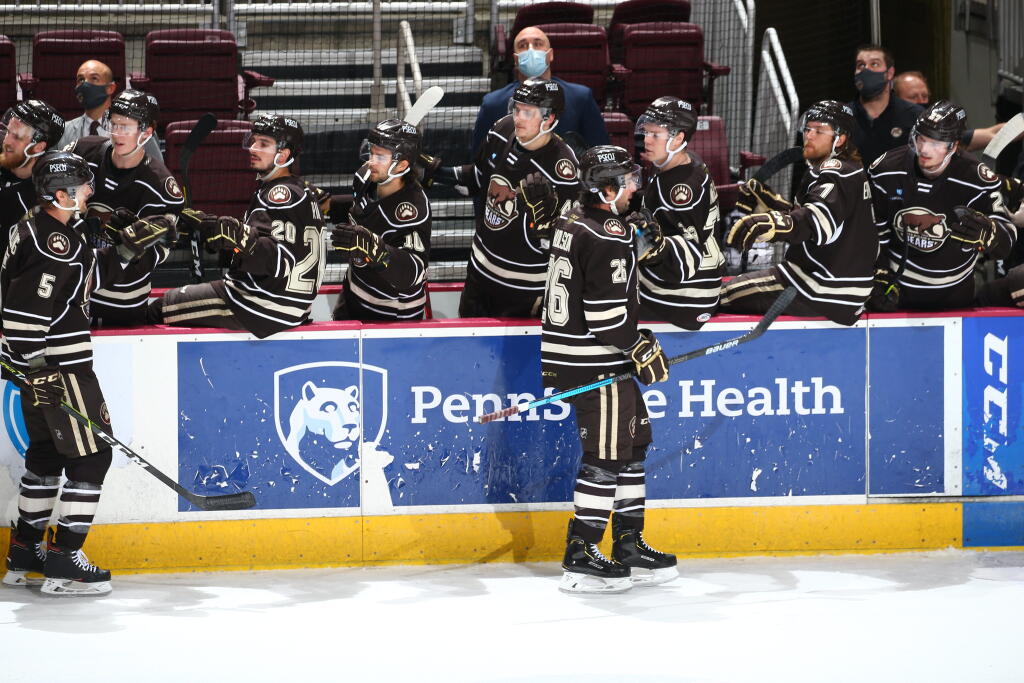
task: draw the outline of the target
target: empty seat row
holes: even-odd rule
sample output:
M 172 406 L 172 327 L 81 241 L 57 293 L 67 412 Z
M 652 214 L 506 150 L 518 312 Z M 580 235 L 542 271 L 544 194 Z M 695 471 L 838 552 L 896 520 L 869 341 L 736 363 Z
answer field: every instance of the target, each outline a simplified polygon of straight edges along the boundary
M 43 31 L 33 37 L 32 72 L 16 75 L 24 97 L 42 99 L 53 105 L 67 118 L 81 115 L 81 107 L 74 94 L 75 75 L 80 65 L 87 60 L 95 59 L 109 65 L 120 88 L 125 87 L 127 77 L 133 87 L 152 93 L 160 102 L 163 126 L 172 121 L 192 119 L 210 111 L 219 118 L 230 119 L 250 113 L 256 104 L 248 95 L 252 87 L 272 85 L 275 80 L 252 71 L 241 72 L 237 43 L 229 31 L 210 29 L 168 29 L 149 32 L 145 41 L 145 73 L 126 74 L 125 45 L 122 35 L 116 31 L 81 30 Z M 14 77 L 15 67 L 14 46 L 6 37 L 0 36 L 0 92 L 7 107 L 15 100 Z

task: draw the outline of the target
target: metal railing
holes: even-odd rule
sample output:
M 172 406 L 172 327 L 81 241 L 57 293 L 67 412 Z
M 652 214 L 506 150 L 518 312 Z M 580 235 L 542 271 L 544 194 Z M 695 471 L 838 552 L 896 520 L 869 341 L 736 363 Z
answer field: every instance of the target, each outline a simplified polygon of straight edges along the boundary
M 728 144 L 731 155 L 730 160 L 740 151 L 750 149 L 752 130 L 754 41 L 755 21 L 755 0 L 710 0 L 693 4 L 691 21 L 701 26 L 705 36 L 705 60 L 729 66 L 733 69 L 728 77 L 716 82 L 713 105 L 715 114 L 721 116 L 726 127 Z
M 996 10 L 999 65 L 997 73 L 999 79 L 1010 82 L 1019 89 L 1024 79 L 1024 5 L 1018 0 L 999 0 Z
M 794 143 L 799 113 L 799 102 L 789 69 L 775 29 L 770 27 L 764 33 L 761 43 L 761 64 L 758 80 L 752 146 L 753 150 L 770 158 Z M 792 168 L 787 168 L 776 176 L 772 184 L 781 191 L 788 191 L 792 181 Z
M 422 78 L 410 24 L 404 20 L 399 23 L 396 52 L 396 82 L 398 117 L 404 119 L 407 111 L 413 106 L 406 83 L 406 64 L 408 63 L 413 83 L 414 92 L 417 100 L 422 93 Z

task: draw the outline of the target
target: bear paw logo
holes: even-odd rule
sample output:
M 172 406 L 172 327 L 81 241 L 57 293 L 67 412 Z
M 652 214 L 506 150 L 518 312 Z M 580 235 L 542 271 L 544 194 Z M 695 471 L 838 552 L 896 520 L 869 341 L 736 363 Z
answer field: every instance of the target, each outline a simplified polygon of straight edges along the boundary
M 682 183 L 673 186 L 670 192 L 670 199 L 673 204 L 677 206 L 684 206 L 690 203 L 693 198 L 693 193 L 691 188 L 687 185 Z
M 278 204 L 285 204 L 291 201 L 291 192 L 288 187 L 281 185 L 276 185 L 268 192 L 268 199 L 271 203 Z
M 396 217 L 401 221 L 410 221 L 416 219 L 418 216 L 418 211 L 414 204 L 407 202 L 401 202 L 396 209 Z
M 47 245 L 50 250 L 51 251 L 58 256 L 66 256 L 70 251 L 70 240 L 64 235 L 60 233 L 52 233 L 47 240 Z
M 575 165 L 567 159 L 560 159 L 556 162 L 555 169 L 556 174 L 560 177 L 567 180 L 575 179 L 577 172 Z

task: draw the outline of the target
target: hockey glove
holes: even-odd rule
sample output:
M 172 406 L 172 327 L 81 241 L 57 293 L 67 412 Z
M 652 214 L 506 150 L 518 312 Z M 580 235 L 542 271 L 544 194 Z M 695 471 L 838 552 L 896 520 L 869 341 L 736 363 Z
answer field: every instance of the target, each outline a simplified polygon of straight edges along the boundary
M 738 198 L 736 204 L 736 209 L 745 214 L 764 213 L 774 210 L 788 212 L 793 209 L 793 204 L 780 195 L 776 193 L 756 179 L 751 179 L 740 185 Z
M 886 269 L 879 269 L 875 272 L 873 289 L 868 301 L 869 310 L 877 312 L 892 312 L 898 309 L 900 293 L 899 286 L 893 273 Z
M 519 193 L 527 207 L 528 213 L 528 226 L 538 238 L 545 239 L 550 238 L 552 223 L 558 214 L 558 199 L 549 181 L 539 172 L 534 172 L 527 175 L 519 184 Z
M 183 231 L 191 233 L 197 231 L 202 233 L 204 225 L 209 229 L 217 222 L 218 217 L 214 215 L 190 208 L 185 208 L 180 214 L 180 225 Z
M 1017 213 L 1021 207 L 1022 200 L 1024 200 L 1024 184 L 1018 179 L 1014 177 L 1002 177 L 999 192 L 1001 204 L 1005 212 L 1010 216 Z
M 437 173 L 440 167 L 442 162 L 441 158 L 420 153 L 418 156 L 414 168 L 420 183 L 424 189 L 430 188 L 433 184 Z
M 306 181 L 305 184 L 320 209 L 322 216 L 328 217 L 331 207 L 331 201 L 332 197 L 329 192 Z
M 633 232 L 636 238 L 638 262 L 644 265 L 655 265 L 661 261 L 666 244 L 662 228 L 651 212 L 646 207 L 626 215 L 624 219 L 629 230 Z
M 29 387 L 32 405 L 38 407 L 50 407 L 59 406 L 65 396 L 65 386 L 62 376 L 57 368 L 44 366 L 26 374 L 26 381 Z
M 767 213 L 757 213 L 742 217 L 733 224 L 726 238 L 726 243 L 743 252 L 747 251 L 757 242 L 769 242 L 786 239 L 792 232 L 795 227 L 791 216 L 782 212 L 773 210 Z
M 646 329 L 639 329 L 640 339 L 627 351 L 635 366 L 637 379 L 645 385 L 668 380 L 668 370 L 667 359 L 659 343 L 652 332 Z
M 964 206 L 957 206 L 953 209 L 958 221 L 951 226 L 950 238 L 961 242 L 965 248 L 973 248 L 980 252 L 988 251 L 995 241 L 997 233 L 997 227 L 994 221 L 983 213 Z
M 117 231 L 119 237 L 118 252 L 122 257 L 128 260 L 135 260 L 142 256 L 147 249 L 161 243 L 173 244 L 177 239 L 177 226 L 178 216 L 174 214 L 166 214 L 162 216 L 149 217 L 137 220 L 131 224 Z
M 203 221 L 200 234 L 208 253 L 215 253 L 219 251 L 231 251 L 244 257 L 250 256 L 255 251 L 259 235 L 257 229 L 246 224 L 233 217 L 223 216 L 211 221 Z
M 348 256 L 353 266 L 360 267 L 370 266 L 375 269 L 387 267 L 389 260 L 389 254 L 378 235 L 364 227 L 356 224 L 343 223 L 335 227 L 331 234 L 331 240 L 333 248 Z

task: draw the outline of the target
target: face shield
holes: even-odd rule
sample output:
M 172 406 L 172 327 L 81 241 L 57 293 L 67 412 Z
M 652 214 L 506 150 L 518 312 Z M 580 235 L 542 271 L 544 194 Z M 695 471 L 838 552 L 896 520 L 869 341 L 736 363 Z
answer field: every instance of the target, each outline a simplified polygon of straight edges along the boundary
M 686 148 L 687 144 L 686 140 L 673 147 L 671 142 L 679 132 L 673 132 L 664 124 L 645 114 L 638 118 L 635 129 L 635 137 L 637 141 L 650 139 L 654 142 L 655 148 L 663 151 L 666 155 L 665 160 L 660 163 L 651 161 L 656 168 L 662 168 L 670 162 L 674 156 Z
M 359 153 L 361 161 L 377 168 L 385 168 L 386 179 L 377 182 L 380 186 L 408 173 L 411 168 L 411 163 L 402 171 L 396 172 L 396 167 L 403 160 L 395 158 L 395 152 L 388 148 L 372 143 L 368 139 L 364 139 L 361 144 Z
M 259 176 L 261 180 L 268 180 L 278 169 L 290 166 L 295 159 L 289 158 L 285 163 L 279 163 L 279 159 L 282 151 L 278 142 L 272 138 L 262 133 L 249 131 L 242 140 L 242 148 L 248 152 L 254 151 L 259 154 L 273 154 L 272 162 L 269 168 Z
M 550 133 L 556 128 L 559 122 L 557 117 L 548 128 L 545 128 L 543 120 L 547 118 L 552 112 L 551 109 L 539 107 L 535 105 L 520 102 L 510 99 L 507 110 L 508 114 L 512 115 L 514 121 L 519 120 L 529 123 L 541 119 L 539 129 L 537 134 L 529 140 L 525 141 L 517 139 L 521 145 L 526 146 L 532 143 L 541 137 Z

